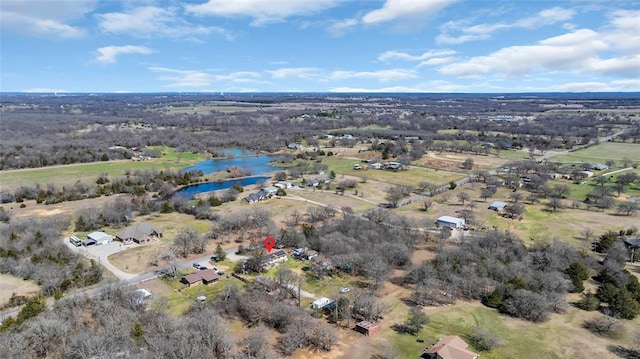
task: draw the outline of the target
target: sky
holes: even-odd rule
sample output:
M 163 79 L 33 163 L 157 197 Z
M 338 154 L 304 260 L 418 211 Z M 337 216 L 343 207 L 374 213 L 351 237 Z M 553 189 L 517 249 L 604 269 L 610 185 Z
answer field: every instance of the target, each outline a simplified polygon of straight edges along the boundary
M 640 91 L 640 3 L 636 1 L 544 0 L 528 1 L 458 0 L 37 0 L 0 0 L 0 92 L 217 92 L 398 92 L 455 93 L 578 92 Z

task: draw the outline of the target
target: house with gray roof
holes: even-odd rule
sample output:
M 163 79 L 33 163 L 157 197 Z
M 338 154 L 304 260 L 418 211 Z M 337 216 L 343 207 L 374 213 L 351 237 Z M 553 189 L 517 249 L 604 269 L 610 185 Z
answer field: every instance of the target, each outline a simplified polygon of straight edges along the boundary
M 116 239 L 125 243 L 129 243 L 134 242 L 139 244 L 146 243 L 152 240 L 162 237 L 162 231 L 154 227 L 147 222 L 142 222 L 137 224 L 127 227 L 121 231 L 116 234 Z

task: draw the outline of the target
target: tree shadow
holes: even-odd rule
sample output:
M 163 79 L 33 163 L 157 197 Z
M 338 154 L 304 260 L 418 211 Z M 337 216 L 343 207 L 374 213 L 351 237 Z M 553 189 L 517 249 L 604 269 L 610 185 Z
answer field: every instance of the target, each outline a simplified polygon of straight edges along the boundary
M 610 345 L 606 348 L 611 352 L 622 358 L 627 359 L 640 359 L 640 351 L 630 349 L 623 347 L 619 345 Z

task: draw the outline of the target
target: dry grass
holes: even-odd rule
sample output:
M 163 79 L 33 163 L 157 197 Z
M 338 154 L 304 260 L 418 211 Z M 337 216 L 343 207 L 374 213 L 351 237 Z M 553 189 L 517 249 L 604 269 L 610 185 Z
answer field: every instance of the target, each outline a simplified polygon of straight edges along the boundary
M 0 274 L 0 306 L 2 306 L 9 302 L 10 297 L 14 294 L 19 295 L 30 296 L 39 293 L 40 287 L 34 281 L 30 280 L 26 280 L 7 274 Z

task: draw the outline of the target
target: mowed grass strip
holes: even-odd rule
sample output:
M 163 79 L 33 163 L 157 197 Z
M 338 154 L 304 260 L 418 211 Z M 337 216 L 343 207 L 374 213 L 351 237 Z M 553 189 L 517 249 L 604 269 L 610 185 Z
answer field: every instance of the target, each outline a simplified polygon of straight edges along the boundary
M 162 157 L 143 161 L 121 160 L 54 166 L 41 168 L 0 171 L 0 189 L 14 189 L 22 185 L 29 185 L 38 183 L 44 185 L 51 183 L 58 185 L 71 185 L 79 181 L 88 184 L 93 184 L 101 173 L 105 173 L 111 178 L 123 176 L 127 170 L 132 171 L 150 169 L 181 169 L 199 162 L 206 160 L 205 156 L 188 152 L 177 152 L 170 148 L 164 147 Z
M 626 158 L 637 162 L 640 158 L 640 144 L 613 142 L 606 142 L 573 152 L 567 155 L 553 157 L 552 162 L 573 163 L 577 162 L 596 163 L 603 163 L 607 160 L 619 161 Z

